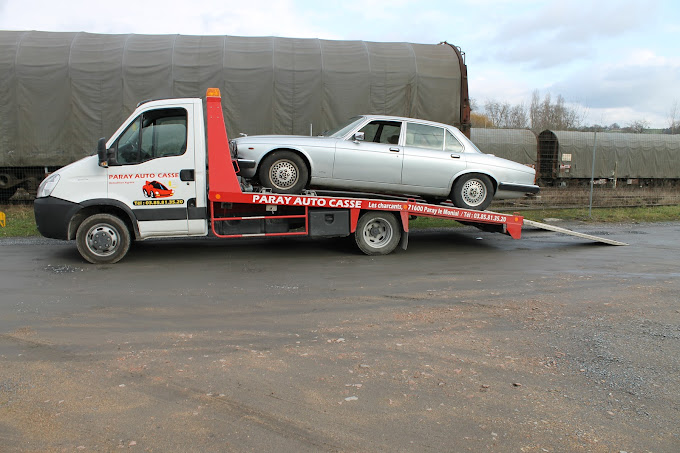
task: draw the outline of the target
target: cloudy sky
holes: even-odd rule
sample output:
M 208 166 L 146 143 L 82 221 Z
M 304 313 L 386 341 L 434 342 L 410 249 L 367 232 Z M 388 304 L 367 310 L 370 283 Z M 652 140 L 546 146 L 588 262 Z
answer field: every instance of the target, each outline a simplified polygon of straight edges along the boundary
M 542 94 L 560 95 L 585 115 L 586 123 L 607 125 L 616 122 L 623 126 L 634 121 L 647 121 L 651 127 L 667 127 L 672 106 L 680 103 L 680 2 L 673 0 L 628 1 L 624 0 L 547 0 L 455 0 L 429 1 L 396 0 L 384 1 L 368 0 L 321 3 L 313 0 L 221 0 L 148 2 L 79 0 L 0 0 L 0 30 L 83 31 L 97 33 L 179 34 L 202 35 L 268 36 L 390 42 L 437 43 L 447 41 L 460 47 L 466 55 L 471 97 L 482 107 L 487 100 L 529 103 L 532 92 L 537 89 Z

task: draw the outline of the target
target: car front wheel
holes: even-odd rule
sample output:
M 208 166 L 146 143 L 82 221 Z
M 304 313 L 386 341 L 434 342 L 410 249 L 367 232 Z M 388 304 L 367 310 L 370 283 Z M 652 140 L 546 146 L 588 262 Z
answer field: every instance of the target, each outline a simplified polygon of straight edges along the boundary
M 84 220 L 79 227 L 76 234 L 76 240 L 77 248 L 83 258 L 94 264 L 111 264 L 117 262 L 125 256 L 130 246 L 131 239 L 129 230 L 123 221 L 119 218 L 113 215 L 103 213 L 92 215 Z
M 277 151 L 265 157 L 260 167 L 258 176 L 261 183 L 264 187 L 271 188 L 273 192 L 280 193 L 293 194 L 300 193 L 306 186 L 309 175 L 309 171 L 305 162 L 298 154 L 290 151 Z
M 456 207 L 466 209 L 481 210 L 485 210 L 491 202 L 493 197 L 493 186 L 488 176 L 479 174 L 469 174 L 461 177 L 455 183 L 451 195 L 451 199 Z

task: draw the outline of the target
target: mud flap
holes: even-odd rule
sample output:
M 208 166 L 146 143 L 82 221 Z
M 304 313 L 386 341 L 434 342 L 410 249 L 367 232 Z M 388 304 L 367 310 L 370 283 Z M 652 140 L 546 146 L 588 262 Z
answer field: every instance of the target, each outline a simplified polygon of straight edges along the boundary
M 408 242 L 408 237 L 409 233 L 407 231 L 403 231 L 402 234 L 400 241 L 400 246 L 403 250 L 407 250 Z

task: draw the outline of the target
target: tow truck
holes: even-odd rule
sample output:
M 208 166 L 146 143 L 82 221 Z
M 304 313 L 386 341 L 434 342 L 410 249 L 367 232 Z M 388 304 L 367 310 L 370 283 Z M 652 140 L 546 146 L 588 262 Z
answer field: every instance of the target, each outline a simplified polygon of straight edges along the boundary
M 525 221 L 521 215 L 463 209 L 444 204 L 430 204 L 414 197 L 395 197 L 376 194 L 325 192 L 310 190 L 295 195 L 274 193 L 265 188 L 257 188 L 239 176 L 238 160 L 231 153 L 225 125 L 219 89 L 211 88 L 206 91 L 205 114 L 203 101 L 198 98 L 157 100 L 141 103 L 109 140 L 99 139 L 97 154 L 80 160 L 58 170 L 45 179 L 39 187 L 34 209 L 38 230 L 45 237 L 76 241 L 77 249 L 85 260 L 95 264 L 113 264 L 125 257 L 132 241 L 153 238 L 211 236 L 225 238 L 284 236 L 337 237 L 353 236 L 359 249 L 367 255 L 386 255 L 400 247 L 405 250 L 408 244 L 409 222 L 412 218 L 425 217 L 455 220 L 519 239 Z M 166 189 L 151 198 L 149 186 L 152 182 Z

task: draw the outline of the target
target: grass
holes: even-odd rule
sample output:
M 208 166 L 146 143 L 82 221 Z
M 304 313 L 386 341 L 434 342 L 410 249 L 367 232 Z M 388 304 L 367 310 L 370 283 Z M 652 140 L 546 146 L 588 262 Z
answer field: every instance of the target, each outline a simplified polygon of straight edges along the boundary
M 572 209 L 557 209 L 531 210 L 519 213 L 526 219 L 541 222 L 548 218 L 556 218 L 564 220 L 591 222 L 620 223 L 651 222 L 680 221 L 680 205 L 672 206 L 641 207 L 631 208 L 594 208 L 590 217 L 588 208 Z M 460 226 L 462 225 L 448 220 L 420 217 L 410 223 L 411 228 L 430 228 Z
M 635 208 L 594 208 L 590 218 L 588 208 L 576 209 L 535 210 L 520 212 L 525 218 L 540 222 L 547 218 L 557 218 L 565 220 L 573 220 L 589 222 L 627 223 L 640 222 L 680 221 L 680 205 L 674 206 L 643 207 Z M 32 206 L 22 205 L 0 206 L 0 211 L 6 215 L 5 227 L 0 227 L 0 238 L 39 236 L 36 226 Z M 461 226 L 456 222 L 448 220 L 420 217 L 410 223 L 410 227 L 418 229 Z
M 590 222 L 626 223 L 639 222 L 655 222 L 676 221 L 680 220 L 680 205 L 674 206 L 631 207 L 607 208 L 592 208 L 592 217 L 590 217 L 588 208 L 526 211 L 522 215 L 529 220 L 540 221 L 547 218 L 557 218 L 567 220 L 576 220 Z
M 5 206 L 0 206 L 0 212 L 5 213 L 5 227 L 0 226 L 0 238 L 17 237 L 27 237 L 39 235 L 36 225 L 33 213 L 33 206 L 25 205 L 9 205 Z

